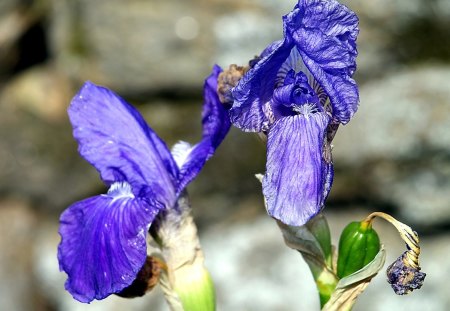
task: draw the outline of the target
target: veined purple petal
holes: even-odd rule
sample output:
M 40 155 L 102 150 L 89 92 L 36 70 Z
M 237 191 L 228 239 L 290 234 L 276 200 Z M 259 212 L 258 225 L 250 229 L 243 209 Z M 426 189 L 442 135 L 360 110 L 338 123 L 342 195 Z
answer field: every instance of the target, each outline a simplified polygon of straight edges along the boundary
M 219 66 L 215 65 L 209 77 L 205 80 L 204 89 L 204 102 L 202 116 L 202 123 L 203 129 L 202 140 L 197 144 L 191 148 L 184 148 L 183 163 L 178 163 L 180 168 L 179 179 L 177 187 L 177 196 L 181 193 L 186 186 L 196 177 L 206 162 L 214 153 L 216 149 L 221 143 L 228 132 L 231 125 L 227 111 L 220 101 L 217 92 L 217 79 L 222 70 Z
M 74 137 L 79 142 L 79 153 L 99 171 L 102 179 L 109 185 L 117 181 L 126 181 L 130 183 L 136 196 L 145 188 L 149 187 L 160 196 L 157 199 L 169 206 L 175 201 L 175 182 L 178 172 L 175 162 L 165 144 L 147 124 L 138 111 L 114 93 L 106 88 L 87 82 L 73 99 L 68 111 L 73 128 Z
M 67 273 L 66 289 L 72 294 L 74 298 L 82 302 L 89 302 L 95 299 L 102 299 L 112 294 L 120 291 L 131 284 L 146 260 L 146 235 L 149 227 L 162 205 L 152 202 L 147 198 L 135 198 L 129 185 L 125 183 L 115 183 L 111 188 L 107 195 L 95 196 L 73 204 L 61 215 L 59 232 L 62 238 L 58 248 L 58 257 L 61 270 Z
M 355 81 L 348 76 L 331 74 L 321 68 L 321 66 L 304 54 L 303 59 L 311 72 L 313 72 L 315 77 L 327 94 L 330 100 L 333 109 L 332 114 L 335 119 L 344 124 L 348 123 L 357 110 L 359 102 L 359 94 L 358 87 Z
M 323 36 L 322 32 L 317 29 L 307 29 L 301 28 L 293 33 L 294 40 L 296 41 L 298 50 L 302 56 L 305 54 L 319 64 L 324 70 L 337 73 L 335 74 L 345 74 L 349 76 L 353 73 L 350 70 L 352 65 L 355 65 L 355 56 L 349 53 L 346 45 L 332 37 Z
M 328 95 L 333 108 L 333 116 L 342 123 L 348 122 L 357 109 L 359 98 L 357 86 L 352 77 L 356 67 L 356 39 L 358 32 L 358 19 L 355 13 L 335 0 L 300 0 L 298 6 L 289 14 L 284 17 L 285 25 L 285 35 L 293 40 L 306 66 Z
M 264 124 L 268 119 L 263 110 L 263 106 L 270 101 L 272 96 L 278 71 L 283 63 L 289 55 L 293 46 L 285 40 L 270 45 L 264 52 L 264 57 L 256 63 L 254 67 L 249 70 L 241 79 L 235 88 L 232 89 L 234 101 L 233 105 L 229 112 L 232 124 L 245 131 L 256 132 L 260 132 Z
M 180 179 L 179 183 L 177 187 L 177 196 L 180 195 L 185 188 L 198 174 L 203 167 L 206 162 L 212 155 L 214 151 L 211 140 L 208 138 L 204 138 L 197 144 L 188 149 L 184 149 L 184 153 L 181 157 L 185 159 L 180 169 Z
M 356 40 L 359 32 L 358 25 L 359 21 L 357 15 L 347 7 L 335 0 L 300 0 L 300 8 L 305 8 L 302 21 L 306 28 L 319 28 L 324 35 L 331 37 L 337 37 L 341 43 L 348 44 L 349 53 L 354 55 L 356 58 Z
M 263 190 L 269 215 L 289 225 L 298 226 L 303 225 L 322 209 L 324 202 L 324 196 L 328 194 L 329 186 L 330 180 L 325 180 L 326 176 L 330 177 L 329 166 L 324 160 L 322 155 L 324 139 L 329 118 L 325 113 L 311 113 L 304 115 L 300 114 L 279 119 L 272 126 L 268 135 L 266 173 L 263 180 Z
M 286 43 L 283 43 L 283 40 L 277 40 L 279 41 L 275 41 L 268 45 L 261 53 L 259 57 L 259 59 L 262 59 L 267 57 L 270 55 L 282 45 Z
M 218 82 L 218 75 L 222 72 L 222 68 L 217 65 L 215 65 L 212 70 L 211 74 L 206 78 L 204 85 L 204 102 L 202 114 L 202 118 L 203 138 L 209 137 L 211 140 L 212 146 L 215 150 L 220 144 L 228 132 L 231 125 L 227 111 L 220 102 L 217 92 Z

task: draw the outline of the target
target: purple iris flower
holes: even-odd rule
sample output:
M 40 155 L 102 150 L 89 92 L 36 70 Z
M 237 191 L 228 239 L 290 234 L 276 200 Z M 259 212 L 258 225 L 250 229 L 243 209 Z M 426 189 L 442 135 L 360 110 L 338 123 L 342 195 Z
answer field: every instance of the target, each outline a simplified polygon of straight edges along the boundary
M 335 0 L 300 0 L 291 12 L 283 17 L 284 27 L 284 39 L 270 44 L 255 61 L 251 61 L 249 70 L 232 90 L 233 105 L 229 112 L 233 124 L 245 131 L 268 133 L 266 173 L 263 180 L 263 190 L 269 215 L 289 225 L 303 225 L 321 210 L 331 187 L 333 176 L 330 143 L 338 124 L 348 122 L 357 109 L 359 99 L 358 88 L 352 77 L 356 68 L 356 40 L 358 32 L 358 17 L 346 7 Z
M 218 76 L 221 71 L 220 67 L 215 66 L 210 76 L 206 79 L 204 88 L 203 125 L 203 136 L 201 141 L 192 147 L 186 143 L 177 144 L 173 156 L 164 143 L 146 123 L 138 111 L 110 90 L 87 82 L 73 99 L 68 111 L 73 128 L 74 137 L 78 141 L 80 154 L 99 171 L 101 178 L 109 188 L 106 194 L 98 195 L 75 203 L 61 214 L 59 232 L 62 238 L 58 248 L 58 257 L 61 269 L 68 274 L 66 289 L 80 302 L 89 302 L 95 299 L 102 299 L 113 293 L 118 293 L 132 283 L 145 262 L 147 254 L 146 235 L 153 221 L 160 211 L 177 208 L 176 201 L 188 183 L 193 180 L 227 134 L 230 124 L 227 113 L 221 104 L 216 93 Z

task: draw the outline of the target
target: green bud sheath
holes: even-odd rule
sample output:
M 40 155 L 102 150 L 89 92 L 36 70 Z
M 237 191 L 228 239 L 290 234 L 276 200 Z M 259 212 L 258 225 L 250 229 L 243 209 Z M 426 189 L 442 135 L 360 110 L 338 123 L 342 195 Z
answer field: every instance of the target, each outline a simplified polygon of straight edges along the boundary
M 189 267 L 182 267 L 174 273 L 176 279 L 175 288 L 174 288 L 180 299 L 183 306 L 184 311 L 215 311 L 215 292 L 213 283 L 209 273 L 203 266 L 197 265 L 193 265 Z
M 338 254 L 337 269 L 337 275 L 339 278 L 343 278 L 357 271 L 365 266 L 373 260 L 380 250 L 380 241 L 377 233 L 372 227 L 370 222 L 364 221 L 359 222 L 352 222 L 345 227 L 340 237 Z

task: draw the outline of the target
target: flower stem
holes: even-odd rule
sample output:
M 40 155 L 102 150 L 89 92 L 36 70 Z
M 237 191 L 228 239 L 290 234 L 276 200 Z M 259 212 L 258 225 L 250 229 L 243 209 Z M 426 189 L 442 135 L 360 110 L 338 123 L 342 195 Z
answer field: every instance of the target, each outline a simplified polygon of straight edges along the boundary
M 314 257 L 306 253 L 301 253 L 304 259 L 308 265 L 315 281 L 319 296 L 321 308 L 327 303 L 335 289 L 338 282 L 339 281 L 335 274 L 320 262 Z
M 152 230 L 152 235 L 157 243 L 162 255 L 166 262 L 168 267 L 168 272 L 160 283 L 166 298 L 166 300 L 173 311 L 215 311 L 215 292 L 213 283 L 209 273 L 204 264 L 204 256 L 197 233 L 197 229 L 192 216 L 190 204 L 186 193 L 179 198 L 177 205 L 177 209 L 169 210 L 158 219 L 158 225 Z

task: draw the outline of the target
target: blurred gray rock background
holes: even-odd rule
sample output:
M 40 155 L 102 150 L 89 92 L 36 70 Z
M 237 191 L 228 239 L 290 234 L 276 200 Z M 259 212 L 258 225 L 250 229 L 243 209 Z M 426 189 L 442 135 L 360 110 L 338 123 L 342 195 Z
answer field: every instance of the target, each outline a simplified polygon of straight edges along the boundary
M 85 80 L 108 86 L 139 107 L 150 124 L 170 146 L 180 139 L 194 142 L 199 140 L 202 84 L 215 62 L 224 67 L 232 63 L 244 64 L 271 42 L 282 37 L 281 16 L 292 8 L 296 1 L 258 0 L 188 0 L 184 1 L 128 0 L 1 0 L 0 9 L 0 310 L 169 310 L 157 291 L 141 299 L 127 300 L 114 297 L 86 306 L 75 301 L 63 289 L 65 275 L 58 271 L 56 256 L 58 219 L 60 212 L 76 200 L 105 191 L 94 170 L 77 153 L 66 111 L 71 98 Z M 351 1 L 347 3 L 361 18 L 357 78 L 360 85 L 361 101 L 359 111 L 349 125 L 341 127 L 334 142 L 335 182 L 325 211 L 336 239 L 347 222 L 360 219 L 374 210 L 388 211 L 412 226 L 422 237 L 422 268 L 428 275 L 423 289 L 405 297 L 394 296 L 382 274 L 378 276 L 355 306 L 354 310 L 450 310 L 450 297 L 445 293 L 450 267 L 450 145 L 450 2 L 446 0 L 391 0 Z M 217 284 L 218 310 L 311 310 L 319 308 L 311 276 L 300 256 L 284 246 L 275 224 L 265 215 L 259 183 L 252 175 L 264 171 L 265 147 L 255 136 L 232 129 L 215 156 L 189 188 L 209 267 Z M 404 249 L 394 229 L 381 222 L 376 224 L 388 252 L 388 262 L 393 261 Z

